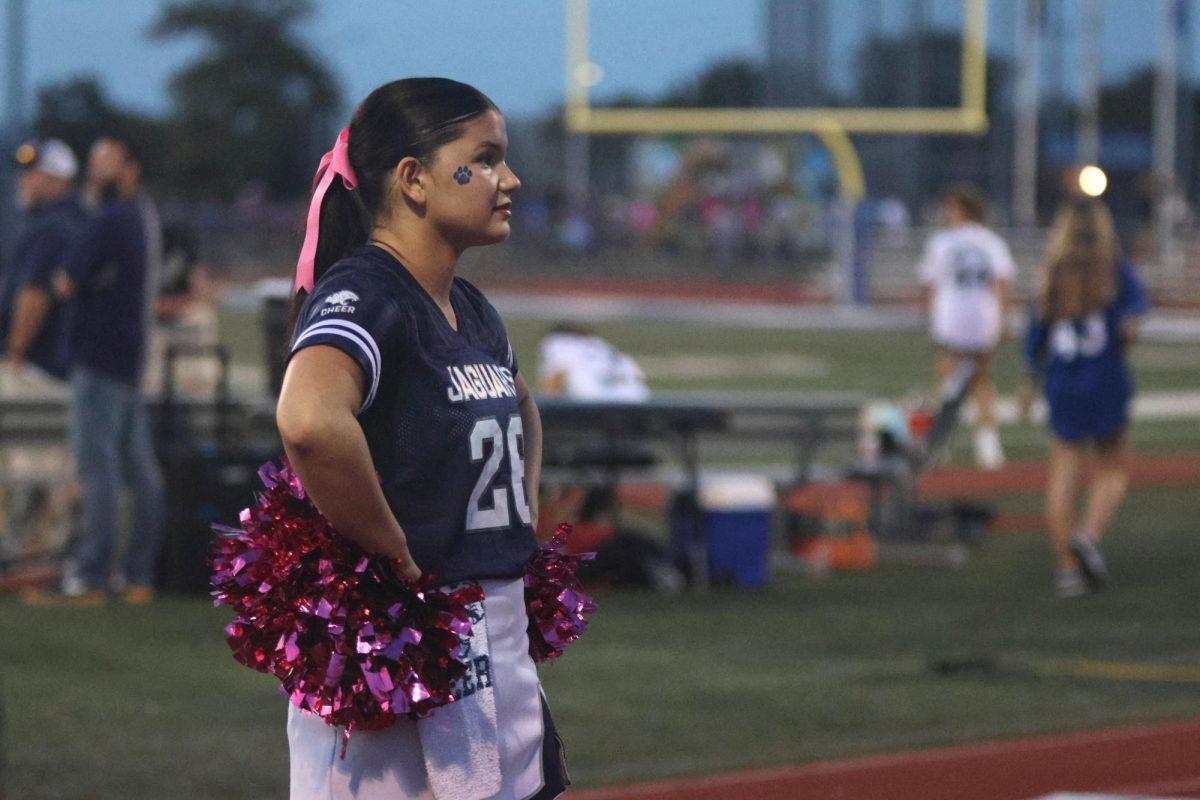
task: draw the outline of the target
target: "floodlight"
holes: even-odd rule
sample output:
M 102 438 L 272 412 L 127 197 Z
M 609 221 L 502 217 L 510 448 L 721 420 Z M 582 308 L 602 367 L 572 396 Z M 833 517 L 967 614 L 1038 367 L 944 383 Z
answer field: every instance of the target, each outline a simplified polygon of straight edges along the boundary
M 1086 195 L 1093 197 L 1100 197 L 1107 188 L 1108 179 L 1104 171 L 1096 165 L 1086 165 L 1079 171 L 1078 182 L 1080 190 Z

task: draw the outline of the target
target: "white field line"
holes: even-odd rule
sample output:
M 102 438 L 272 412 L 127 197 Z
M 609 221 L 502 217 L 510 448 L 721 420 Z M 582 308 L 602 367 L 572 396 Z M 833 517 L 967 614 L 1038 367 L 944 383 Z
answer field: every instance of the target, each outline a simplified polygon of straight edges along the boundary
M 1157 391 L 1138 393 L 1134 398 L 1132 412 L 1133 418 L 1144 420 L 1183 419 L 1200 417 L 1200 391 Z M 1019 420 L 1017 400 L 1012 397 L 997 398 L 996 409 L 997 422 L 1003 425 L 1014 424 Z M 1044 422 L 1046 418 L 1046 410 L 1044 402 L 1039 398 L 1032 411 L 1032 417 L 1035 422 Z M 970 423 L 975 420 L 976 410 L 973 403 L 968 403 L 963 409 L 963 421 Z

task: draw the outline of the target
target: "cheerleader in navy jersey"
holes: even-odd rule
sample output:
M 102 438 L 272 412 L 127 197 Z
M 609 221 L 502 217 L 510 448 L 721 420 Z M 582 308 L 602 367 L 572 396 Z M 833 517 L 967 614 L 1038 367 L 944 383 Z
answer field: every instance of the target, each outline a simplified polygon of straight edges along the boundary
M 404 560 L 406 578 L 430 572 L 443 584 L 477 581 L 486 592 L 465 675 L 455 692 L 458 701 L 417 723 L 402 719 L 386 730 L 356 732 L 344 759 L 339 758 L 340 731 L 289 706 L 291 797 L 297 800 L 428 798 L 438 800 L 551 798 L 563 793 L 567 780 L 561 751 L 528 648 L 522 578 L 526 561 L 534 549 L 541 453 L 540 418 L 496 310 L 478 289 L 454 274 L 465 249 L 502 242 L 509 236 L 512 197 L 521 184 L 508 163 L 505 119 L 489 98 L 470 86 L 446 79 L 418 78 L 387 83 L 367 96 L 319 169 L 296 285 L 299 304 L 276 418 L 289 460 L 316 504 L 337 530 L 370 551 Z
M 1041 264 L 1036 306 L 1026 341 L 1026 361 L 1032 375 L 1042 378 L 1053 438 L 1046 491 L 1046 517 L 1057 564 L 1055 586 L 1058 596 L 1071 597 L 1101 589 L 1108 571 L 1098 545 L 1127 488 L 1130 455 L 1128 425 L 1133 383 L 1125 353 L 1136 337 L 1139 318 L 1148 311 L 1147 296 L 1131 265 L 1120 259 L 1112 218 L 1107 208 L 1099 199 L 1079 199 L 1061 209 L 1055 220 Z M 1077 518 L 1077 505 L 1088 444 L 1094 446 L 1095 462 L 1083 515 Z M 1032 395 L 1029 382 L 1022 398 L 1023 415 L 1027 415 Z

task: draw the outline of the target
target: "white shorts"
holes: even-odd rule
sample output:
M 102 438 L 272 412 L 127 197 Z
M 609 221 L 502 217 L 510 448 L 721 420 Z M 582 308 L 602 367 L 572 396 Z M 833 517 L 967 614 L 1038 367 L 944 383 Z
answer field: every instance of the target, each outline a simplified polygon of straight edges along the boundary
M 943 291 L 935 294 L 932 307 L 931 333 L 933 340 L 939 345 L 962 353 L 986 353 L 995 349 L 1001 336 L 1003 323 L 998 296 L 991 293 L 980 296 L 959 297 L 955 292 Z
M 495 702 L 502 789 L 493 800 L 525 800 L 555 797 L 564 790 L 567 781 L 559 743 L 546 707 L 535 665 L 529 655 L 523 581 L 481 580 L 485 595 L 483 603 L 491 661 L 491 681 Z M 343 728 L 334 727 L 289 705 L 287 724 L 290 755 L 290 800 L 435 800 L 427 778 L 424 757 L 416 723 L 405 718 L 383 731 L 355 731 L 350 738 L 345 759 L 340 758 Z

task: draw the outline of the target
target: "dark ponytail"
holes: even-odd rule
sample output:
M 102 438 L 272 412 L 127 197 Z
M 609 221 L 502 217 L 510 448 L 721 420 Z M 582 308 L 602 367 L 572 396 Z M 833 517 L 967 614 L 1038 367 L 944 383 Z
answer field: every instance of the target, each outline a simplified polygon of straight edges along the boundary
M 334 264 L 367 243 L 376 219 L 388 210 L 388 177 L 402 158 L 413 157 L 428 165 L 440 147 L 458 138 L 465 123 L 489 110 L 498 111 L 497 106 L 483 93 L 467 84 L 444 78 L 410 78 L 390 82 L 373 90 L 354 112 L 349 128 L 348 156 L 357 178 L 357 189 L 347 190 L 338 179 L 331 183 L 322 202 L 314 267 L 314 284 Z M 288 334 L 290 338 L 307 292 L 301 288 L 293 298 Z

